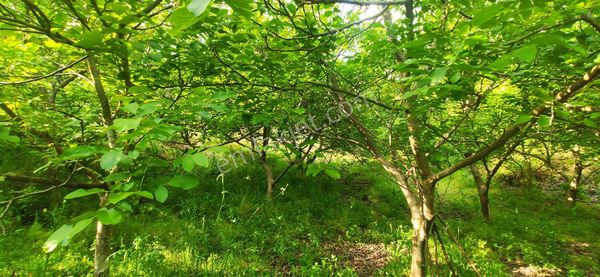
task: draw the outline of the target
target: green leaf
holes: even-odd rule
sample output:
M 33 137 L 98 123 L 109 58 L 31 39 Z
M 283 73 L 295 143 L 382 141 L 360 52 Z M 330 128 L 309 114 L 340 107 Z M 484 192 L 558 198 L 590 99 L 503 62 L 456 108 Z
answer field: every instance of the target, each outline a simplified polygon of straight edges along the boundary
M 82 231 L 93 222 L 93 218 L 89 218 L 77 222 L 74 226 L 70 225 L 63 225 L 50 236 L 46 241 L 43 246 L 43 250 L 47 253 L 51 252 L 56 249 L 60 245 L 65 246 L 69 243 L 70 239 L 74 237 L 74 236 Z
M 512 55 L 520 60 L 524 62 L 530 63 L 535 59 L 537 52 L 537 46 L 534 44 L 530 44 L 528 45 L 523 47 L 512 51 L 511 55 Z
M 187 172 L 191 172 L 193 169 L 195 165 L 195 163 L 193 155 L 187 155 L 182 158 L 182 168 Z
M 422 87 L 411 91 L 409 91 L 403 94 L 402 97 L 404 99 L 408 99 L 416 95 L 421 95 L 427 93 L 429 88 L 427 87 Z
M 141 196 L 145 198 L 152 199 L 154 199 L 153 194 L 151 192 L 145 191 L 139 191 L 135 192 L 135 194 Z
M 133 212 L 132 205 L 125 201 L 121 201 L 123 202 L 120 202 L 116 205 L 119 210 L 123 212 Z
M 515 120 L 515 124 L 522 124 L 530 121 L 533 117 L 534 116 L 528 115 L 521 115 Z
M 10 135 L 10 128 L 6 127 L 0 126 L 0 141 L 4 141 L 14 143 L 16 143 L 20 141 L 19 137 Z
M 121 221 L 122 217 L 121 213 L 117 210 L 113 208 L 109 209 L 103 208 L 99 210 L 98 209 L 97 216 L 98 220 L 102 223 L 108 225 L 113 225 L 118 223 Z
M 78 43 L 81 46 L 87 48 L 92 48 L 97 47 L 102 45 L 103 39 L 103 35 L 101 32 L 95 31 L 89 31 L 91 32 L 87 32 L 83 33 L 81 38 Z
M 136 129 L 139 125 L 142 119 L 138 118 L 132 118 L 130 119 L 118 119 L 114 120 L 112 127 L 116 130 L 121 132 Z
M 100 163 L 101 168 L 108 171 L 115 167 L 123 157 L 123 153 L 119 150 L 113 149 L 102 156 Z
M 82 189 L 78 189 L 68 194 L 64 197 L 65 200 L 83 197 L 99 193 L 104 192 L 106 191 L 104 189 L 96 188 L 88 189 L 84 189 L 80 188 Z
M 97 212 L 95 209 L 94 211 L 90 211 L 84 212 L 84 213 L 72 218 L 72 221 L 81 221 L 86 219 L 90 219 L 95 217 Z
M 340 173 L 336 170 L 332 168 L 328 168 L 324 170 L 325 173 L 332 178 L 337 180 L 338 179 L 342 178 L 341 177 Z
M 144 116 L 155 112 L 161 108 L 161 103 L 159 102 L 149 102 L 151 103 L 147 103 L 140 106 L 138 116 Z
M 187 7 L 188 11 L 190 11 L 196 17 L 200 15 L 205 11 L 208 6 L 210 2 L 210 0 L 192 0 Z
M 180 188 L 186 190 L 188 190 L 197 187 L 199 184 L 199 180 L 197 177 L 189 175 L 183 175 L 181 176 L 177 176 L 172 178 L 168 183 L 170 186 Z
M 59 244 L 66 245 L 68 242 L 69 235 L 71 231 L 74 228 L 70 225 L 62 225 L 60 228 L 53 233 L 51 235 L 46 241 L 43 246 L 43 250 L 47 253 L 51 252 L 56 249 L 56 248 Z
M 252 117 L 252 119 L 251 123 L 254 124 L 260 124 L 267 123 L 272 119 L 267 115 L 261 114 L 257 114 Z
M 112 194 L 111 192 L 108 198 L 108 202 L 111 204 L 115 204 L 125 199 L 134 194 L 133 192 L 113 192 Z
M 205 11 L 209 4 L 211 0 L 193 0 L 187 7 L 181 7 L 172 12 L 169 18 L 169 22 L 173 25 L 172 32 L 176 33 L 188 28 L 200 20 L 199 14 L 200 15 Z
M 60 157 L 65 160 L 73 160 L 82 158 L 94 155 L 98 153 L 99 152 L 97 148 L 92 146 L 83 145 L 81 146 L 76 146 L 68 149 L 63 152 Z
M 541 126 L 549 126 L 551 123 L 550 117 L 543 115 L 539 117 L 537 123 Z
M 485 23 L 492 19 L 493 18 L 498 14 L 501 9 L 501 7 L 496 5 L 491 5 L 480 10 L 475 14 L 474 15 L 471 21 L 471 23 L 475 25 L 480 27 Z
M 177 9 L 172 12 L 170 17 L 169 17 L 168 21 L 173 25 L 172 32 L 176 33 L 180 31 L 188 28 L 196 22 L 197 22 L 194 16 L 187 8 L 183 7 Z
M 224 1 L 233 9 L 234 13 L 234 14 L 238 14 L 248 19 L 252 17 L 252 12 L 251 1 L 228 0 L 227 0 Z
M 504 70 L 507 66 L 511 64 L 512 60 L 512 59 L 511 55 L 506 54 L 498 58 L 492 63 L 489 65 L 493 68 L 499 70 Z
M 89 218 L 77 222 L 73 227 L 69 233 L 69 237 L 68 238 L 69 240 L 73 238 L 74 236 L 82 231 L 93 222 L 93 218 Z
M 128 172 L 115 172 L 117 173 L 112 173 L 104 178 L 103 180 L 106 182 L 116 182 L 121 181 L 126 179 L 130 176 Z
M 318 175 L 322 170 L 322 168 L 315 164 L 310 164 L 312 165 L 309 165 L 306 171 L 306 176 L 310 176 L 314 177 Z
M 436 68 L 433 72 L 431 78 L 431 85 L 435 85 L 441 83 L 444 79 L 449 68 L 447 67 L 443 67 L 439 68 Z
M 208 157 L 207 157 L 201 153 L 197 153 L 192 156 L 194 161 L 198 166 L 205 167 L 205 168 L 209 166 L 209 161 Z
M 168 196 L 168 192 L 167 188 L 161 185 L 162 186 L 159 186 L 155 189 L 154 194 L 155 198 L 158 202 L 163 203 L 165 202 Z
M 131 103 L 127 105 L 122 109 L 132 114 L 136 114 L 139 108 L 139 104 L 135 103 Z

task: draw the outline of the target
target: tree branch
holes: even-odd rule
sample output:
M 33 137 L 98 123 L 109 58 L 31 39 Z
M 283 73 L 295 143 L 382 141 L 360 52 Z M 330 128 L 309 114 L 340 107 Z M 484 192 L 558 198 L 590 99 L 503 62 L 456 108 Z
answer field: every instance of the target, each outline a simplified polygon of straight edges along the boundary
M 529 124 L 533 123 L 537 120 L 536 117 L 547 111 L 548 106 L 543 104 L 537 107 L 530 112 L 530 115 L 534 116 L 533 120 L 515 125 L 508 129 L 497 139 L 486 147 L 480 149 L 470 156 L 439 172 L 433 175 L 429 180 L 429 182 L 434 183 L 446 177 L 463 168 L 484 158 L 488 155 L 502 146 Z M 557 94 L 554 100 L 559 103 L 564 103 L 576 94 L 587 85 L 600 76 L 600 64 L 597 64 L 580 79 L 576 81 L 564 90 Z
M 51 77 L 56 75 L 74 66 L 87 58 L 88 56 L 86 55 L 73 62 L 70 63 L 65 66 L 54 71 L 48 74 L 40 76 L 25 80 L 12 82 L 0 82 L 0 86 L 3 85 L 16 85 L 28 83 L 37 81 Z
M 56 179 L 45 178 L 43 177 L 27 176 L 12 174 L 7 174 L 2 176 L 6 179 L 4 180 L 20 183 L 32 183 L 41 185 L 54 186 L 62 186 L 66 187 L 75 188 L 107 188 L 107 185 L 104 183 L 88 183 L 66 182 Z

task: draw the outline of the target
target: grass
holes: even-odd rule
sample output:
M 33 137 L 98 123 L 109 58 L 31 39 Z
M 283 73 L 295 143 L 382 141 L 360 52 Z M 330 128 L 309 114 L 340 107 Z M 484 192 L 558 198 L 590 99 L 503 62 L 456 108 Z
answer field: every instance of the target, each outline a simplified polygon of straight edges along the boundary
M 409 262 L 410 232 L 409 215 L 401 193 L 375 165 L 346 164 L 341 181 L 324 176 L 306 177 L 296 170 L 290 172 L 280 183 L 278 194 L 270 202 L 265 199 L 262 172 L 259 166 L 250 164 L 225 175 L 224 180 L 217 179 L 217 172 L 200 172 L 201 186 L 191 191 L 171 190 L 167 203 L 160 205 L 146 203 L 136 206 L 133 213 L 117 226 L 113 239 L 112 274 L 118 276 L 261 275 L 283 273 L 305 276 L 352 276 L 369 274 L 399 276 L 407 273 Z M 547 194 L 535 187 L 504 187 L 495 183 L 490 193 L 493 221 L 489 224 L 484 223 L 479 213 L 477 194 L 469 177 L 461 173 L 440 183 L 438 189 L 439 199 L 438 210 L 448 224 L 448 229 L 460 242 L 481 273 L 486 276 L 508 276 L 513 269 L 526 266 L 560 270 L 560 275 L 579 276 L 600 275 L 600 268 L 597 262 L 600 258 L 600 211 L 598 204 L 580 204 L 573 209 L 566 208 L 561 197 Z M 79 276 L 91 275 L 94 231 L 90 227 L 67 245 L 50 254 L 43 254 L 40 247 L 53 230 L 84 210 L 95 208 L 93 201 L 61 202 L 59 192 L 49 198 L 37 198 L 16 204 L 9 220 L 5 218 L 6 233 L 0 237 L 0 275 Z M 431 243 L 431 253 L 438 251 L 440 267 L 432 266 L 431 271 L 448 276 L 450 266 L 461 276 L 474 276 L 472 269 L 448 235 L 442 233 L 451 262 L 445 261 L 439 244 Z M 358 245 L 379 248 L 387 255 L 386 262 L 374 268 L 352 259 Z

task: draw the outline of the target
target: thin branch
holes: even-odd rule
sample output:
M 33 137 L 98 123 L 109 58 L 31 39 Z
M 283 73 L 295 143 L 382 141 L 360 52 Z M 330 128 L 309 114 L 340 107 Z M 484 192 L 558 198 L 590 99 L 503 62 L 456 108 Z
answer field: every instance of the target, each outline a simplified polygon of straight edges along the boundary
M 0 82 L 0 85 L 16 85 L 28 83 L 37 81 L 51 77 L 56 75 L 74 66 L 87 58 L 88 56 L 86 55 L 71 63 L 48 74 L 40 76 L 25 80 L 12 82 Z
M 53 188 L 59 187 L 82 188 L 107 188 L 107 184 L 103 183 L 82 183 L 70 182 L 70 179 L 66 182 L 57 179 L 45 178 L 43 177 L 27 176 L 12 174 L 3 175 L 6 181 L 10 181 L 20 183 L 31 183 L 50 186 Z

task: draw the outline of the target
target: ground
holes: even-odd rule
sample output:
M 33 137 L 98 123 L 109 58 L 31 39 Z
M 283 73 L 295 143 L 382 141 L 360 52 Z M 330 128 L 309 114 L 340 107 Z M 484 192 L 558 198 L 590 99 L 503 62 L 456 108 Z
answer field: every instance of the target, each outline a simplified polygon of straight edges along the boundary
M 222 183 L 216 171 L 197 172 L 203 183 L 192 191 L 171 191 L 166 204 L 141 203 L 117 226 L 113 240 L 112 272 L 114 276 L 177 276 L 230 274 L 263 275 L 270 274 L 316 276 L 367 276 L 378 275 L 403 276 L 409 268 L 410 227 L 406 206 L 400 191 L 375 164 L 341 164 L 343 178 L 335 180 L 327 176 L 305 177 L 299 170 L 292 170 L 281 182 L 277 195 L 270 201 L 264 197 L 263 178 L 260 166 L 251 165 L 227 174 Z M 476 276 L 469 261 L 485 276 L 600 276 L 600 205 L 593 203 L 580 203 L 574 208 L 566 207 L 563 196 L 566 191 L 540 189 L 541 183 L 515 187 L 499 183 L 493 185 L 490 193 L 492 221 L 486 225 L 478 211 L 477 191 L 466 172 L 460 172 L 438 185 L 438 211 L 448 226 L 439 231 L 450 261 L 446 259 L 439 242 L 431 240 L 432 272 L 446 277 L 452 269 L 460 276 Z M 74 216 L 96 206 L 93 197 L 65 202 L 59 201 L 65 193 L 57 191 L 50 196 L 30 199 L 14 206 L 10 218 L 3 221 L 4 229 L 0 239 L 0 276 L 35 276 L 79 276 L 91 274 L 94 234 L 91 228 L 75 237 L 69 245 L 49 254 L 43 254 L 41 245 L 51 232 Z M 448 231 L 458 240 L 468 256 L 468 260 L 448 235 Z

